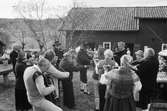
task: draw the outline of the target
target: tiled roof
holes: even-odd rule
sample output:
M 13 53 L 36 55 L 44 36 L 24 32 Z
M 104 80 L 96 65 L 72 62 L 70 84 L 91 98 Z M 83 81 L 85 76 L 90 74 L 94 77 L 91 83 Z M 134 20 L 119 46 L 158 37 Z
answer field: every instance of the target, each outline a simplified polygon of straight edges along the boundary
M 163 6 L 159 6 L 155 7 L 114 7 L 96 8 L 79 8 L 71 9 L 71 11 L 69 13 L 67 19 L 70 15 L 71 18 L 67 20 L 61 29 L 62 30 L 76 30 L 81 31 L 79 30 L 100 31 L 138 31 L 139 29 L 139 19 L 142 18 L 167 18 L 167 7 Z
M 111 8 L 82 8 L 72 9 L 68 16 L 70 16 L 73 18 L 69 20 L 69 21 L 65 23 L 63 28 L 61 29 L 64 30 L 81 30 L 106 31 L 110 30 L 115 31 L 134 31 L 139 30 L 138 21 L 139 23 L 138 19 L 134 19 L 135 11 L 135 9 L 133 8 L 119 8 L 113 7 Z M 73 21 L 70 21 L 71 20 Z
M 167 18 L 167 6 L 159 6 L 155 7 L 140 7 L 136 8 L 136 13 L 135 17 L 138 18 Z

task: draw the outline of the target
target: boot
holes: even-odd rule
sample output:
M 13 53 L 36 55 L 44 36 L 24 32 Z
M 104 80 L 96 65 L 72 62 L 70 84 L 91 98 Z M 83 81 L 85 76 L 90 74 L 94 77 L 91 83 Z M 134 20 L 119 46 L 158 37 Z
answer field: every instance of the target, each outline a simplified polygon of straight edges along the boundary
M 95 98 L 95 111 L 99 111 L 99 98 Z
M 84 90 L 84 86 L 82 82 L 80 84 L 80 91 L 83 92 Z
M 84 94 L 85 94 L 89 95 L 90 93 L 88 90 L 87 85 L 88 84 L 84 83 Z

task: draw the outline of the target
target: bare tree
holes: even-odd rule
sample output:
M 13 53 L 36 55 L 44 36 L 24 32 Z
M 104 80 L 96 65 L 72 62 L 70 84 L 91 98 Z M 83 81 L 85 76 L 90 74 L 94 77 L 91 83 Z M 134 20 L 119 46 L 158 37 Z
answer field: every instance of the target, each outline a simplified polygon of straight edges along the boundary
M 24 28 L 22 27 L 24 27 L 23 24 L 24 24 L 22 20 L 17 20 L 10 22 L 6 23 L 4 28 L 2 29 L 11 36 L 12 36 L 18 40 L 18 42 L 19 40 L 21 44 L 23 49 L 24 49 L 25 45 L 26 45 L 25 40 L 26 36 L 26 32 Z
M 78 26 L 83 23 L 83 22 L 87 20 L 87 19 L 90 15 L 91 14 L 90 12 L 86 12 L 82 10 L 82 7 L 88 7 L 88 5 L 84 2 L 77 2 L 77 0 L 74 0 L 73 3 L 72 9 L 69 11 L 67 16 L 63 18 L 57 15 L 56 15 L 62 22 L 61 27 L 62 25 L 61 29 L 66 23 L 71 25 L 71 26 L 68 37 L 70 38 L 69 41 L 70 39 L 69 43 L 71 47 L 76 46 L 78 42 L 82 41 L 81 40 L 79 37 L 77 42 L 76 40 L 75 44 L 73 41 L 73 37 L 77 27 Z M 60 35 L 64 33 L 63 32 L 62 29 Z M 65 13 L 64 15 L 66 15 Z
M 17 11 L 19 15 L 23 18 L 24 21 L 27 25 L 33 34 L 33 37 L 36 39 L 41 50 L 44 48 L 45 49 L 47 49 L 47 42 L 48 38 L 46 38 L 45 34 L 46 34 L 45 30 L 45 26 L 46 24 L 44 22 L 44 11 L 46 10 L 44 10 L 46 2 L 46 0 L 32 0 L 34 1 L 25 2 L 21 1 L 16 5 L 14 7 L 15 11 Z M 36 26 L 34 29 L 35 24 Z

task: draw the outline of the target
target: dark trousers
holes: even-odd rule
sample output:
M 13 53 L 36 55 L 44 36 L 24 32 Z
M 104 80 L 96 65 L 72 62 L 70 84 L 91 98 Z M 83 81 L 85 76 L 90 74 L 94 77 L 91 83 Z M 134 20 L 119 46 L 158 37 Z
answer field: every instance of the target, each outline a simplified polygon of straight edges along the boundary
M 100 82 L 99 84 L 99 89 L 98 87 L 99 92 L 99 96 L 100 100 L 99 104 L 100 108 L 100 111 L 103 111 L 105 103 L 105 97 L 106 89 L 106 85 L 101 84 Z
M 62 80 L 63 95 L 63 101 L 64 105 L 68 107 L 69 108 L 74 108 L 75 106 L 74 93 L 73 88 L 73 84 L 72 80 L 68 78 L 69 79 L 66 79 Z
M 143 89 L 142 89 L 139 94 L 139 100 L 136 104 L 136 106 L 143 109 L 147 109 L 148 104 L 152 102 L 153 102 L 156 97 L 156 94 L 154 90 L 150 90 L 150 91 Z
M 84 83 L 87 83 L 87 68 L 82 68 L 80 71 L 80 81 Z

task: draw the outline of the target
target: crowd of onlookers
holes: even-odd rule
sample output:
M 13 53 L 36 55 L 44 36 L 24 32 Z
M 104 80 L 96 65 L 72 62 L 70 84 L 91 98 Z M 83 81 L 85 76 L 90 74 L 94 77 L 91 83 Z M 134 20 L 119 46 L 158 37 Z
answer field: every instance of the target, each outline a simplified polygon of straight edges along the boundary
M 156 82 L 157 74 L 159 70 L 159 63 L 158 58 L 155 53 L 154 49 L 148 47 L 142 50 L 135 51 L 135 60 L 128 47 L 127 49 L 124 42 L 118 42 L 118 46 L 117 53 L 109 49 L 104 49 L 100 44 L 97 50 L 88 50 L 87 44 L 82 44 L 75 49 L 70 49 L 65 52 L 59 48 L 59 45 L 54 44 L 52 49 L 42 52 L 37 52 L 25 53 L 19 45 L 15 45 L 12 52 L 10 54 L 10 61 L 13 65 L 13 70 L 16 77 L 15 94 L 15 102 L 17 111 L 25 111 L 33 108 L 34 111 L 62 111 L 60 101 L 63 101 L 63 105 L 71 109 L 75 109 L 75 99 L 73 87 L 73 72 L 78 71 L 80 72 L 80 89 L 82 93 L 90 95 L 87 77 L 87 71 L 90 65 L 94 66 L 93 67 L 93 72 L 92 76 L 94 85 L 94 91 L 95 111 L 136 111 L 136 107 L 137 107 L 144 111 L 149 108 L 149 104 L 155 100 L 156 94 Z M 63 99 L 60 98 L 60 85 L 63 90 Z

